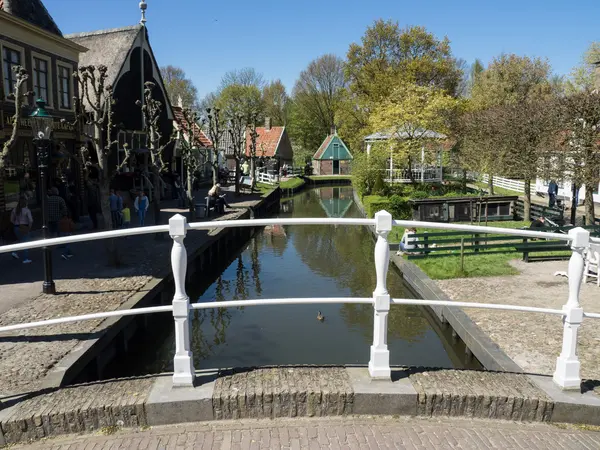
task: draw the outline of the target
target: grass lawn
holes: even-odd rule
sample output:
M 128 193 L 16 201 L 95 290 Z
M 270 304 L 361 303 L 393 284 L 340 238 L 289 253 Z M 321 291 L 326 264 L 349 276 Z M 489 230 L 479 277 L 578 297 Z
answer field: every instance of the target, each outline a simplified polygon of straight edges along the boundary
M 279 186 L 282 189 L 294 189 L 300 187 L 305 184 L 305 183 L 304 179 L 297 177 L 293 177 L 295 178 L 290 178 L 290 179 L 280 183 Z
M 276 187 L 277 186 L 264 183 L 258 183 L 256 184 L 256 188 L 262 195 L 266 194 L 272 190 L 276 188 Z
M 347 175 L 327 175 L 323 176 L 309 176 L 305 178 L 307 178 L 311 180 L 351 180 L 353 176 Z
M 494 186 L 494 194 L 497 195 L 503 195 L 512 196 L 516 195 L 520 196 L 525 195 L 521 192 L 507 189 L 496 186 Z M 478 188 L 487 190 L 488 192 L 488 187 L 487 183 L 479 182 L 475 182 L 472 184 L 476 185 Z
M 499 221 L 495 222 L 488 222 L 487 227 L 509 228 L 520 228 L 524 227 L 529 226 L 530 223 L 525 221 Z M 404 227 L 393 227 L 392 231 L 388 237 L 388 241 L 392 243 L 398 243 L 402 237 L 404 233 Z M 432 233 L 437 232 L 442 232 L 446 230 L 427 228 L 421 228 L 417 229 L 418 233 L 428 232 Z M 473 221 L 472 225 L 485 226 L 485 222 L 479 223 Z M 465 232 L 465 237 L 470 236 L 472 233 Z M 469 222 L 460 222 L 460 224 L 472 224 Z M 459 238 L 462 236 L 458 235 L 455 237 Z
M 521 258 L 521 254 L 515 253 L 490 254 L 488 255 L 484 254 L 468 256 L 464 256 L 464 272 L 461 272 L 460 263 L 460 256 L 450 256 L 438 258 L 429 258 L 410 260 L 421 268 L 431 279 L 444 279 L 476 277 L 512 275 L 518 274 L 518 271 L 508 264 L 509 260 Z

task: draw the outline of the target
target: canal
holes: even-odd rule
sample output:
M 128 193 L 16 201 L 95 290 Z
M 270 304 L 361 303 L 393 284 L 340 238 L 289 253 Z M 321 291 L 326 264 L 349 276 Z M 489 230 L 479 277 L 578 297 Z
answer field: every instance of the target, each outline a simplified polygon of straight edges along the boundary
M 292 364 L 367 364 L 373 331 L 373 306 L 364 304 L 344 304 L 340 305 L 282 305 L 197 310 L 193 312 L 191 339 L 196 369 Z M 207 302 L 268 298 L 301 297 L 370 297 L 375 286 L 374 243 L 371 233 L 365 226 L 271 226 L 257 232 L 245 247 L 220 274 L 212 274 L 210 286 L 187 286 L 192 301 Z M 389 316 L 388 346 L 392 365 L 454 368 L 480 368 L 479 362 L 466 358 L 464 344 L 452 341 L 451 330 L 445 329 L 423 307 L 398 305 L 392 307 Z M 156 330 L 135 345 L 125 358 L 115 364 L 110 376 L 127 376 L 171 371 L 174 351 L 173 321 L 165 315 Z M 352 187 L 322 187 L 305 191 L 282 202 L 279 217 L 360 217 L 360 210 L 353 200 Z M 393 264 L 388 275 L 388 289 L 392 297 L 414 298 Z M 326 318 L 322 321 L 316 320 L 319 313 Z

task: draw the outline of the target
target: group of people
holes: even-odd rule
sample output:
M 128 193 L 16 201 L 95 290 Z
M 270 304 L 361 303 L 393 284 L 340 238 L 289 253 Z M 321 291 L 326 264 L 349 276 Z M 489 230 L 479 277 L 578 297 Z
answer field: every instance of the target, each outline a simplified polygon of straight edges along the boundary
M 110 190 L 109 202 L 111 214 L 112 225 L 112 229 L 127 228 L 131 227 L 131 210 L 128 202 L 125 202 L 119 193 L 113 189 Z M 149 200 L 145 193 L 140 190 L 137 195 L 134 202 L 134 208 L 139 221 L 139 226 L 144 226 L 146 214 L 149 207 Z
M 68 236 L 72 234 L 75 227 L 71 213 L 63 197 L 60 196 L 59 191 L 57 187 L 52 187 L 47 191 L 48 231 L 51 237 L 57 237 Z M 26 242 L 30 240 L 30 235 L 33 225 L 33 217 L 31 211 L 28 206 L 28 196 L 21 196 L 17 205 L 12 211 L 10 219 L 13 226 L 14 234 L 19 242 Z M 58 247 L 62 249 L 61 257 L 66 260 L 73 257 L 69 244 L 65 244 Z M 22 263 L 27 264 L 32 262 L 29 256 L 29 252 L 26 248 L 22 253 L 23 258 Z M 12 252 L 12 257 L 16 259 L 20 259 L 20 255 L 16 252 Z

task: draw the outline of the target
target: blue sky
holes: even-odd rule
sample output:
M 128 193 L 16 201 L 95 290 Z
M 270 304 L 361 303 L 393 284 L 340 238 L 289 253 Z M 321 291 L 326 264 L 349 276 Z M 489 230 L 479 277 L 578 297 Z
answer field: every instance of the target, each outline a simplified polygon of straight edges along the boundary
M 600 39 L 600 0 L 526 0 L 480 1 L 464 0 L 407 1 L 403 0 L 260 0 L 256 1 L 228 0 L 213 1 L 195 0 L 148 0 L 148 26 L 152 45 L 160 65 L 170 64 L 182 67 L 198 88 L 201 97 L 215 89 L 224 73 L 235 68 L 253 67 L 268 79 L 281 79 L 290 91 L 299 73 L 311 60 L 325 53 L 334 53 L 344 58 L 350 43 L 359 41 L 367 26 L 380 18 L 396 20 L 402 25 L 422 25 L 439 37 L 449 36 L 454 54 L 470 63 L 477 57 L 486 63 L 502 52 L 547 58 L 557 74 L 568 74 L 591 42 Z M 137 0 L 42 0 L 64 33 L 95 30 L 136 24 L 140 17 Z

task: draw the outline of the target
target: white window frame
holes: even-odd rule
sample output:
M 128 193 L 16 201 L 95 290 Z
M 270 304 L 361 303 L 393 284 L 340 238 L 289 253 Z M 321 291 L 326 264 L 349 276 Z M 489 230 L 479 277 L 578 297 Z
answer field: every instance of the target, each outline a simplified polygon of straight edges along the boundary
M 36 76 L 35 74 L 36 70 L 35 59 L 37 59 L 45 61 L 47 66 L 47 85 L 46 89 L 48 93 L 48 97 L 46 103 L 46 109 L 54 109 L 53 92 L 53 74 L 52 61 L 51 57 L 46 55 L 31 51 L 31 72 L 30 78 L 32 81 L 32 89 L 35 93 Z M 39 96 L 36 92 L 34 95 L 34 101 L 36 101 Z
M 5 76 L 4 71 L 4 48 L 6 47 L 12 50 L 16 51 L 20 53 L 21 66 L 26 67 L 25 51 L 23 47 L 14 44 L 6 41 L 0 40 L 0 71 L 2 87 L 4 91 L 4 80 Z M 10 92 L 4 92 L 4 101 L 13 102 L 15 100 L 8 99 L 8 95 L 13 94 L 13 90 L 10 90 Z M 24 91 L 26 92 L 28 90 L 26 85 Z
M 57 84 L 57 89 L 58 101 L 57 105 L 59 110 L 66 111 L 74 111 L 74 104 L 73 97 L 75 96 L 74 89 L 74 83 L 73 74 L 75 69 L 73 65 L 62 61 L 57 60 L 56 80 Z M 69 97 L 70 107 L 68 108 L 62 107 L 62 99 L 60 91 L 61 90 L 60 71 L 61 67 L 69 70 L 70 72 L 69 80 L 70 92 L 70 99 Z

